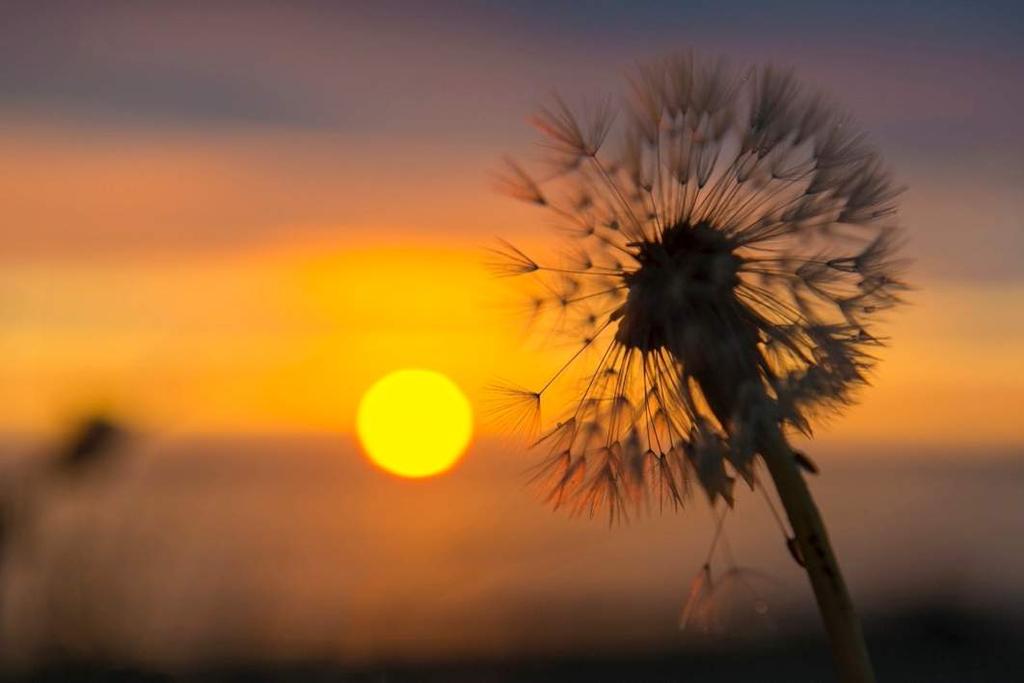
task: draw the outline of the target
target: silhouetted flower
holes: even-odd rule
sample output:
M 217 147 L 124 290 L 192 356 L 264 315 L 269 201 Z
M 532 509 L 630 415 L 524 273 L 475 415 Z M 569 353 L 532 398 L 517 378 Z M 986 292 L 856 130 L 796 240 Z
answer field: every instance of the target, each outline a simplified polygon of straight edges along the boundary
M 536 390 L 500 387 L 509 416 L 536 410 L 554 382 L 583 367 L 579 395 L 538 442 L 551 450 L 539 473 L 550 483 L 550 501 L 590 515 L 606 507 L 614 519 L 630 503 L 644 505 L 652 492 L 678 506 L 695 482 L 714 500 L 730 501 L 737 476 L 754 485 L 753 465 L 763 427 L 786 425 L 808 434 L 815 411 L 845 406 L 875 360 L 871 350 L 882 343 L 872 327 L 881 311 L 899 302 L 899 236 L 894 220 L 898 190 L 861 133 L 819 95 L 802 89 L 790 73 L 767 67 L 736 73 L 722 62 L 706 63 L 682 55 L 637 70 L 624 116 L 616 117 L 606 104 L 581 117 L 560 100 L 534 119 L 554 157 L 539 181 L 511 161 L 500 188 L 553 214 L 575 243 L 550 265 L 506 244 L 498 252 L 498 272 L 538 279 L 534 311 L 554 313 L 555 325 L 577 337 L 580 347 L 547 384 Z
M 113 456 L 126 435 L 124 427 L 119 423 L 103 415 L 92 415 L 78 423 L 58 452 L 55 461 L 58 468 L 69 473 L 79 473 L 95 467 Z

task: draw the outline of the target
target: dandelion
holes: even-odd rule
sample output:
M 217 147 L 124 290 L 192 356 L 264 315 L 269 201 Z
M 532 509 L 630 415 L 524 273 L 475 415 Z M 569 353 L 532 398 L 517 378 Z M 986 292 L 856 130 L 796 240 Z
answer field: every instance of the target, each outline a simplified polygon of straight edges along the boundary
M 882 339 L 874 329 L 882 312 L 901 302 L 900 234 L 894 218 L 899 190 L 863 134 L 821 96 L 802 87 L 790 72 L 767 67 L 735 72 L 723 62 L 704 62 L 684 54 L 638 69 L 621 116 L 605 104 L 581 116 L 561 100 L 534 119 L 552 156 L 539 180 L 514 163 L 504 182 L 506 192 L 552 213 L 573 243 L 550 265 L 506 244 L 497 252 L 499 273 L 534 278 L 548 295 L 535 299 L 535 310 L 556 312 L 555 325 L 580 340 L 578 348 L 542 388 L 505 390 L 516 424 L 531 422 L 519 411 L 539 409 L 553 384 L 578 381 L 575 397 L 537 443 L 550 453 L 537 469 L 552 505 L 587 515 L 606 513 L 611 521 L 651 505 L 681 507 L 696 487 L 713 503 L 732 504 L 737 479 L 753 488 L 762 486 L 761 462 L 774 484 L 789 520 L 788 545 L 808 572 L 844 681 L 864 681 L 873 678 L 858 622 L 822 522 L 800 470 L 817 471 L 808 457 L 789 446 L 787 432 L 810 434 L 814 417 L 849 404 L 867 379 Z

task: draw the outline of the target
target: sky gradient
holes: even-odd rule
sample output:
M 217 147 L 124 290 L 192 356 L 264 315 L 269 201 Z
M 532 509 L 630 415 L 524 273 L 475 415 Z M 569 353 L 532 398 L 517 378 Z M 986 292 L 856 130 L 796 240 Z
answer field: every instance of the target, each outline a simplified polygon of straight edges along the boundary
M 493 192 L 488 174 L 506 152 L 529 156 L 534 136 L 525 119 L 554 89 L 570 97 L 621 90 L 622 75 L 634 61 L 689 47 L 741 61 L 792 65 L 805 80 L 832 93 L 869 132 L 906 188 L 900 215 L 910 237 L 912 305 L 892 314 L 891 343 L 862 404 L 822 428 L 825 439 L 954 444 L 1022 444 L 1024 429 L 1014 406 L 1024 405 L 1024 144 L 1019 114 L 1024 106 L 1024 10 L 1012 3 L 887 3 L 848 9 L 805 3 L 642 3 L 514 3 L 303 3 L 103 3 L 97 4 L 0 2 L 0 262 L 0 387 L 17 401 L 0 418 L 0 431 L 46 431 L 71 412 L 98 405 L 163 429 L 186 431 L 350 431 L 358 397 L 378 376 L 403 366 L 428 367 L 451 375 L 481 407 L 484 386 L 499 375 L 527 382 L 545 375 L 567 350 L 524 340 L 510 288 L 485 273 L 482 250 L 499 234 L 530 245 L 546 241 L 545 217 Z

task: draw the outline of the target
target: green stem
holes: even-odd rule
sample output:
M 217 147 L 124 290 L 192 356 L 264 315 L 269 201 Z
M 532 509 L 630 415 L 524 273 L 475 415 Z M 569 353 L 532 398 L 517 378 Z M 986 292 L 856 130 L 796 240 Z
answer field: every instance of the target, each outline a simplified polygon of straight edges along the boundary
M 798 551 L 810 580 L 829 639 L 841 683 L 873 683 L 875 679 L 859 621 L 831 546 L 826 529 L 791 449 L 780 430 L 773 429 L 762 446 L 763 456 L 793 530 Z

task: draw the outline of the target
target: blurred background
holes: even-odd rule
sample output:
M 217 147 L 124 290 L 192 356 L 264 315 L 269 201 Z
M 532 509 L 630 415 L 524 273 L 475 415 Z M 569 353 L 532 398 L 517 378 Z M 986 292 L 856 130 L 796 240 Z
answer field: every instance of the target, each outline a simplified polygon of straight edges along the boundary
M 0 666 L 11 678 L 210 676 L 230 670 L 290 681 L 337 675 L 369 680 L 563 680 L 574 677 L 642 680 L 824 680 L 831 674 L 810 591 L 760 495 L 741 495 L 715 551 L 717 593 L 696 628 L 679 631 L 679 614 L 716 533 L 715 517 L 699 497 L 683 513 L 641 516 L 622 528 L 550 513 L 524 485 L 531 456 L 484 421 L 484 386 L 498 375 L 530 384 L 557 367 L 566 349 L 524 336 L 513 289 L 484 271 L 482 250 L 499 234 L 543 250 L 552 237 L 543 216 L 492 191 L 489 175 L 505 152 L 529 156 L 535 137 L 526 119 L 555 89 L 571 98 L 619 90 L 630 65 L 680 48 L 795 67 L 805 81 L 828 90 L 868 130 L 907 189 L 902 204 L 916 289 L 885 330 L 892 341 L 861 404 L 823 425 L 807 449 L 823 471 L 813 484 L 868 630 L 882 680 L 1010 680 L 1021 672 L 1011 656 L 1024 641 L 1024 262 L 1023 10 L 1015 3 L 896 2 L 859 5 L 631 2 L 246 3 L 0 2 L 0 474 Z M 453 470 L 428 480 L 401 480 L 370 465 L 353 435 L 358 400 L 377 378 L 403 367 L 429 367 L 457 381 L 480 417 L 469 452 Z

